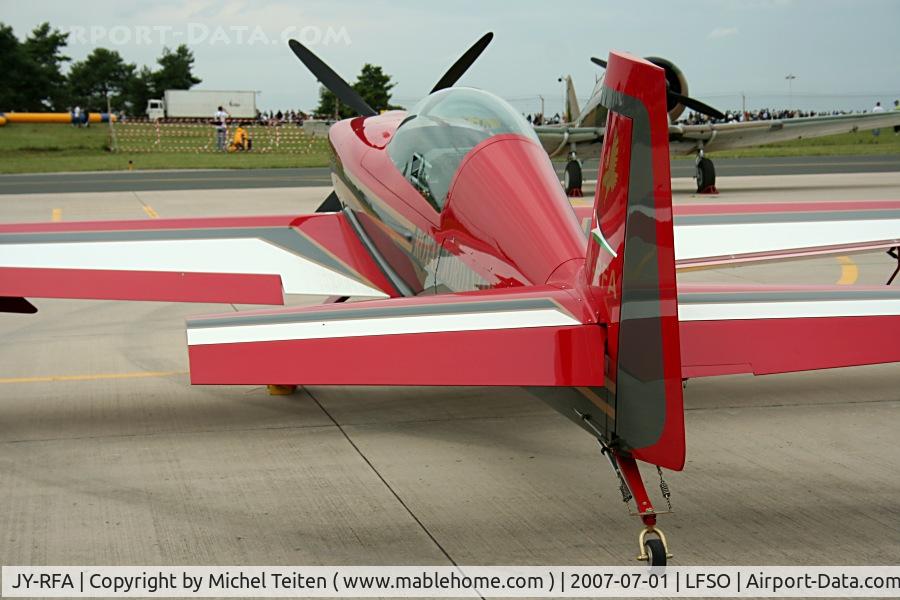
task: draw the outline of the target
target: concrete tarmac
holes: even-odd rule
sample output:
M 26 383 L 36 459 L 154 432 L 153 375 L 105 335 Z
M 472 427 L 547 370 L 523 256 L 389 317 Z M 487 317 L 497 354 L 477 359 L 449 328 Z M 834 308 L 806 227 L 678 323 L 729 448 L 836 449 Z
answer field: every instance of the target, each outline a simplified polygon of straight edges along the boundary
M 290 397 L 269 397 L 263 388 L 188 386 L 183 321 L 187 316 L 224 310 L 221 305 L 34 300 L 41 312 L 32 316 L 0 314 L 0 548 L 0 564 L 634 564 L 639 526 L 621 502 L 613 473 L 590 437 L 539 401 L 516 389 L 380 388 L 310 388 Z M 689 462 L 682 473 L 667 473 L 676 513 L 660 517 L 678 564 L 896 564 L 900 553 L 900 452 L 900 365 L 879 366 L 765 377 L 737 376 L 689 381 L 685 391 Z M 0 222 L 64 220 L 305 212 L 317 206 L 327 187 L 218 191 L 9 195 L 0 204 Z M 722 200 L 900 199 L 900 174 L 724 178 Z M 692 280 L 833 284 L 845 275 L 846 262 L 830 259 L 683 274 Z M 881 253 L 853 256 L 856 283 L 883 283 L 893 266 Z M 676 202 L 709 201 L 689 194 L 691 180 L 677 180 Z M 649 486 L 656 500 L 655 474 L 645 468 Z M 453 347 L 440 359 L 452 367 Z
M 326 168 L 299 168 L 295 169 L 268 169 L 129 171 L 41 174 L 0 175 L 0 195 L 45 193 L 159 191 L 216 189 L 241 189 L 331 186 L 330 170 Z M 807 174 L 900 172 L 900 155 L 873 155 L 867 156 L 725 158 L 714 159 L 718 176 L 797 175 Z M 672 160 L 672 177 L 692 177 L 694 173 L 694 160 L 680 157 Z M 585 160 L 585 178 L 591 178 L 589 164 Z M 558 172 L 562 175 L 565 163 L 555 163 Z

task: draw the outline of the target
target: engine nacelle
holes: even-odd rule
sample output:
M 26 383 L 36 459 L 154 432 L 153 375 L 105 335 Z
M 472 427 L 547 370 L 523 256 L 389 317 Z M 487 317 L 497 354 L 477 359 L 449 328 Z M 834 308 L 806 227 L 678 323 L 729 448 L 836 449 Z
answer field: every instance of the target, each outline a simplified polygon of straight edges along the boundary
M 683 73 L 675 64 L 668 60 L 660 57 L 645 57 L 646 60 L 664 69 L 666 81 L 670 91 L 686 96 L 689 95 L 687 81 Z M 667 108 L 670 120 L 672 123 L 681 115 L 685 108 L 680 102 L 667 99 Z

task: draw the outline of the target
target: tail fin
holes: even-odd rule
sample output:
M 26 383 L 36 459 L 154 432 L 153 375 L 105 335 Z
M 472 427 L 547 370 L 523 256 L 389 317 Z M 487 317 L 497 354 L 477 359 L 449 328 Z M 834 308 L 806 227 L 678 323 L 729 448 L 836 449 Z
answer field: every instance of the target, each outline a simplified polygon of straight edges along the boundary
M 574 87 L 573 81 L 571 76 L 567 75 L 565 79 L 566 83 L 565 108 L 564 121 L 567 123 L 575 123 L 579 117 L 580 113 L 580 108 Z
M 615 406 L 614 442 L 641 460 L 674 469 L 683 468 L 685 450 L 679 332 L 676 291 L 666 96 L 664 71 L 649 62 L 623 54 L 611 53 L 600 101 L 609 110 L 595 196 L 595 204 L 585 272 L 593 298 L 600 311 L 599 319 L 608 323 L 606 358 L 607 387 Z

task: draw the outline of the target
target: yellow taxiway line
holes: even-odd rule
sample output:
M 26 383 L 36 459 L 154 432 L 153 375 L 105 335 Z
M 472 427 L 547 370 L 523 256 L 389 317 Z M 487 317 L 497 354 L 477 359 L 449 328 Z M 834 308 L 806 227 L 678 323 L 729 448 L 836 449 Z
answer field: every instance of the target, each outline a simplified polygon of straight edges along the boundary
M 187 371 L 161 371 L 159 372 L 141 372 L 119 373 L 86 374 L 76 375 L 55 375 L 26 377 L 0 378 L 0 384 L 38 383 L 53 382 L 88 381 L 163 377 L 187 374 Z
M 148 217 L 153 219 L 158 218 L 158 214 L 151 206 L 144 204 L 143 203 L 142 207 L 144 211 L 147 215 Z
M 839 256 L 835 258 L 841 265 L 841 277 L 835 282 L 839 285 L 850 285 L 856 282 L 858 278 L 859 271 L 857 266 L 849 256 Z
M 52 208 L 51 218 L 53 222 L 58 222 L 62 220 L 62 209 L 60 208 L 54 208 L 53 210 Z

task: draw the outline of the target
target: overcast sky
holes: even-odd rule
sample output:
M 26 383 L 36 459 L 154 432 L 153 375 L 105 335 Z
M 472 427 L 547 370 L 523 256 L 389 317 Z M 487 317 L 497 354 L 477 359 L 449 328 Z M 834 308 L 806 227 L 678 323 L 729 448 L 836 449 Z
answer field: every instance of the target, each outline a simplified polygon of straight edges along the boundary
M 43 20 L 72 33 L 67 54 L 77 61 L 99 45 L 116 49 L 130 62 L 152 65 L 164 46 L 187 42 L 196 56 L 195 72 L 205 89 L 252 89 L 261 91 L 258 102 L 262 108 L 312 108 L 317 102 L 317 83 L 288 49 L 285 39 L 297 36 L 351 82 L 365 61 L 381 65 L 397 82 L 394 100 L 407 106 L 426 93 L 456 57 L 487 30 L 496 33 L 493 43 L 460 83 L 490 90 L 508 99 L 522 111 L 537 111 L 543 94 L 549 114 L 561 109 L 562 88 L 558 76 L 571 73 L 583 103 L 600 71 L 587 60 L 592 55 L 604 56 L 611 49 L 664 57 L 676 63 L 687 76 L 691 94 L 722 108 L 740 107 L 742 91 L 750 107 L 789 105 L 787 74 L 793 74 L 793 104 L 802 108 L 871 108 L 876 98 L 889 105 L 900 96 L 900 3 L 896 0 L 701 0 L 690 2 L 527 1 L 455 0 L 443 1 L 351 0 L 179 0 L 173 1 L 93 0 L 89 2 L 0 0 L 0 18 L 22 37 Z

